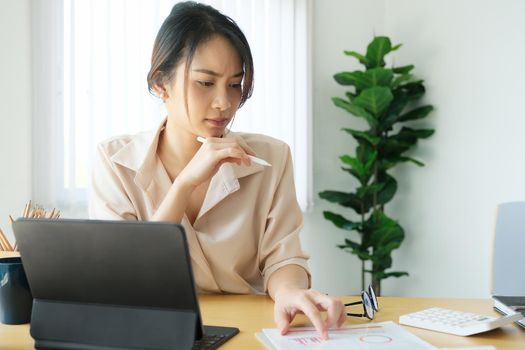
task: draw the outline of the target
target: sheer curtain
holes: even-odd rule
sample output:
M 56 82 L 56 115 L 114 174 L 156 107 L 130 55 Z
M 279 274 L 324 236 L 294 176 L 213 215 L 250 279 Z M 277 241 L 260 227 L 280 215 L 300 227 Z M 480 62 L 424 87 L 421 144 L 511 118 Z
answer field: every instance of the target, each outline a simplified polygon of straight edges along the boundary
M 161 102 L 147 92 L 146 78 L 154 39 L 158 29 L 176 1 L 159 0 L 32 0 L 33 68 L 33 199 L 41 205 L 58 207 L 69 217 L 85 217 L 92 160 L 97 143 L 113 135 L 126 134 L 156 128 L 165 115 Z M 297 193 L 301 207 L 306 210 L 311 200 L 311 136 L 310 30 L 309 19 L 311 4 L 309 0 L 211 0 L 204 1 L 235 19 L 248 38 L 253 52 L 255 68 L 255 89 L 252 98 L 239 110 L 232 129 L 267 134 L 283 140 L 290 145 L 294 161 Z

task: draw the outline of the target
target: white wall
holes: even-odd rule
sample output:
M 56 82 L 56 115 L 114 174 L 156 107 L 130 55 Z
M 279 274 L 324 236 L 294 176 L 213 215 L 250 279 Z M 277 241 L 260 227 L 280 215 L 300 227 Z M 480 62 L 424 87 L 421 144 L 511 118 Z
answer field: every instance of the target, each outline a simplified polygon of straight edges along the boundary
M 407 168 L 400 171 L 402 192 L 393 210 L 406 227 L 409 235 L 397 258 L 398 266 L 412 271 L 412 277 L 403 281 L 389 281 L 386 285 L 389 291 L 406 295 L 485 297 L 491 294 L 491 258 L 496 204 L 507 201 L 525 200 L 525 157 L 521 154 L 525 147 L 525 115 L 523 111 L 525 71 L 525 24 L 523 20 L 525 2 L 519 0 L 495 1 L 413 1 L 397 0 L 386 4 L 386 27 L 390 35 L 406 45 L 396 56 L 396 61 L 417 64 L 417 74 L 426 79 L 428 92 L 426 101 L 435 104 L 438 109 L 431 118 L 437 133 L 415 154 L 427 161 L 427 167 L 422 171 Z
M 9 213 L 18 216 L 21 212 L 26 202 L 30 199 L 31 187 L 31 126 L 30 121 L 31 107 L 30 14 L 29 0 L 2 0 L 0 15 L 0 172 L 0 228 L 11 237 L 12 233 L 8 219 Z
M 436 110 L 424 125 L 436 128 L 436 135 L 421 143 L 413 155 L 427 163 L 426 167 L 402 166 L 394 173 L 399 182 L 399 191 L 394 202 L 387 206 L 388 213 L 399 220 L 406 230 L 406 240 L 394 256 L 394 269 L 410 271 L 410 277 L 385 280 L 382 294 L 389 295 L 464 297 L 486 297 L 490 295 L 491 250 L 496 206 L 501 202 L 525 199 L 525 157 L 521 154 L 525 147 L 525 115 L 523 111 L 525 71 L 525 23 L 522 18 L 525 8 L 525 3 L 519 0 L 501 2 L 491 1 L 420 1 L 397 0 L 377 3 L 377 12 L 385 11 L 381 20 L 358 6 L 365 1 L 324 1 L 316 4 L 315 25 L 314 106 L 315 189 L 319 190 L 331 188 L 343 190 L 352 185 L 348 176 L 338 169 L 337 156 L 355 146 L 336 129 L 357 124 L 331 105 L 330 97 L 343 94 L 344 90 L 331 80 L 331 74 L 351 67 L 341 54 L 341 48 L 365 51 L 363 47 L 371 38 L 372 28 L 376 28 L 376 33 L 390 36 L 394 42 L 405 44 L 395 55 L 396 65 L 416 64 L 415 73 L 426 81 L 427 92 L 424 102 L 435 105 Z M 314 254 L 311 261 L 315 287 L 337 294 L 359 291 L 358 260 L 350 255 L 343 257 L 336 247 L 328 247 L 342 240 L 344 233 L 321 218 L 320 208 L 327 205 L 318 201 L 315 211 L 308 216 L 307 227 L 304 232 L 305 248 Z
M 414 155 L 427 163 L 425 168 L 402 166 L 396 173 L 400 188 L 395 201 L 387 207 L 390 214 L 406 228 L 407 238 L 394 257 L 394 269 L 410 271 L 411 277 L 385 280 L 383 294 L 396 295 L 469 297 L 487 297 L 490 291 L 490 252 L 495 208 L 498 202 L 525 199 L 525 166 L 521 152 L 525 147 L 525 138 L 520 136 L 525 126 L 525 116 L 520 103 L 525 100 L 525 90 L 521 85 L 525 78 L 525 38 L 525 24 L 520 17 L 525 11 L 525 4 L 519 0 L 500 2 L 461 1 L 355 0 L 314 1 L 314 58 L 314 193 L 328 189 L 350 190 L 354 183 L 339 168 L 338 156 L 354 149 L 353 139 L 338 130 L 342 127 L 364 127 L 357 120 L 332 105 L 330 97 L 344 94 L 345 89 L 333 82 L 332 76 L 335 72 L 359 68 L 354 60 L 341 54 L 346 49 L 364 51 L 373 34 L 384 34 L 405 45 L 395 55 L 397 64 L 415 63 L 417 74 L 426 80 L 427 92 L 425 101 L 437 107 L 428 123 L 437 129 L 435 137 L 421 143 Z M 30 169 L 31 147 L 30 124 L 31 98 L 30 65 L 30 17 L 28 0 L 1 0 L 4 11 L 0 12 L 0 160 L 0 228 L 8 228 L 7 214 L 20 212 L 30 195 Z M 311 264 L 315 288 L 335 294 L 359 293 L 359 262 L 355 257 L 336 248 L 346 234 L 322 218 L 322 210 L 339 208 L 317 199 L 312 212 L 306 215 L 305 228 L 302 235 L 304 246 L 312 255 Z

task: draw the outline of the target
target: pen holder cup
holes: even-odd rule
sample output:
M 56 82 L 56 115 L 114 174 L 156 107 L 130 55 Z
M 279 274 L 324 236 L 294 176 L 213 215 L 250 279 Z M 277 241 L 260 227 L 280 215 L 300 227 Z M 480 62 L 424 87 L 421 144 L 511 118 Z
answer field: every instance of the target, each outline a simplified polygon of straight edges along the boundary
M 20 257 L 10 257 L 6 258 L 0 258 L 0 322 L 7 324 L 22 324 L 30 322 L 33 299 Z

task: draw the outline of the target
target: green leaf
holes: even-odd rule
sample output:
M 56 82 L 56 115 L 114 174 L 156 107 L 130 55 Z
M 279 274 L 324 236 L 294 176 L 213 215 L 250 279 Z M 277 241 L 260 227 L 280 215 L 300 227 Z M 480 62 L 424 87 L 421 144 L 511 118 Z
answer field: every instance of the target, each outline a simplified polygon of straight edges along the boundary
M 402 162 L 411 162 L 418 166 L 425 166 L 423 165 L 425 164 L 420 161 L 410 157 L 401 156 L 396 158 L 388 159 L 382 161 L 382 165 L 380 166 L 381 170 L 387 170 Z
M 375 250 L 382 248 L 384 249 L 386 245 L 394 246 L 401 243 L 404 238 L 404 231 L 400 225 L 395 221 L 387 216 L 386 214 L 379 210 L 375 210 L 367 221 L 366 224 L 370 226 L 371 235 L 370 242 L 371 246 L 373 246 Z
M 407 113 L 404 114 L 399 117 L 398 120 L 400 122 L 419 119 L 425 118 L 434 108 L 430 105 L 426 105 L 426 106 L 419 107 L 412 110 Z
M 380 138 L 376 136 L 371 135 L 369 132 L 356 130 L 348 128 L 343 128 L 344 131 L 352 135 L 358 142 L 365 141 L 369 143 L 369 144 L 373 146 L 377 145 L 380 141 Z
M 391 277 L 397 277 L 408 276 L 410 275 L 406 272 L 389 272 L 387 273 L 383 271 L 378 271 L 380 272 L 372 272 L 372 277 L 379 280 L 385 279 Z
M 363 165 L 366 178 L 366 181 L 363 182 L 363 185 L 367 183 L 369 178 L 373 175 L 372 167 L 374 163 L 377 158 L 378 154 L 374 147 L 367 143 L 361 143 L 357 148 L 357 158 Z
M 391 255 L 392 251 L 399 248 L 401 245 L 402 241 L 391 241 L 391 242 L 384 244 L 379 247 L 375 248 L 374 254 L 378 260 L 383 260 L 387 257 Z M 385 269 L 390 267 L 392 265 L 385 266 L 383 265 Z
M 363 117 L 368 123 L 371 127 L 375 127 L 377 125 L 377 121 L 375 117 L 363 108 L 359 106 L 354 103 L 351 103 L 345 100 L 338 97 L 333 97 L 332 100 L 336 106 L 344 109 L 350 113 L 358 117 Z M 354 101 L 360 97 L 361 96 L 357 96 Z
M 339 245 L 338 247 L 353 254 L 358 256 L 359 259 L 364 261 L 369 260 L 372 258 L 367 248 L 361 244 L 352 241 L 348 239 L 345 239 L 345 244 L 343 245 Z
M 398 50 L 402 45 L 403 44 L 398 44 L 394 46 L 393 46 L 390 51 L 391 52 Z
M 368 79 L 370 87 L 377 86 L 389 86 L 392 81 L 393 77 L 393 73 L 391 69 L 379 68 L 374 68 L 366 71 L 364 76 Z
M 338 73 L 333 76 L 337 83 L 341 85 L 347 86 L 348 85 L 355 85 L 356 79 L 355 75 L 357 75 L 353 72 L 342 72 Z
M 377 152 L 372 145 L 369 144 L 368 141 L 360 140 L 359 145 L 356 150 L 356 158 L 359 163 L 356 167 L 360 169 L 358 173 L 355 169 L 349 169 L 342 167 L 343 170 L 349 173 L 359 180 L 362 185 L 366 185 L 369 181 L 373 173 L 370 168 L 377 157 Z M 345 158 L 346 164 L 350 164 L 355 161 Z
M 384 274 L 385 276 L 385 278 L 392 277 L 397 277 L 408 276 L 410 275 L 406 272 L 389 272 Z
M 340 157 L 340 160 L 344 163 L 350 166 L 354 171 L 357 176 L 358 180 L 363 184 L 366 178 L 367 172 L 364 165 L 359 159 L 352 157 L 348 155 L 344 155 Z
M 321 198 L 333 203 L 343 203 L 349 200 L 351 194 L 349 193 L 342 192 L 338 191 L 333 191 L 327 190 L 329 191 L 323 191 L 319 193 L 320 198 Z
M 359 62 L 367 66 L 368 64 L 368 59 L 364 56 L 363 55 L 358 53 L 354 51 L 344 51 L 345 55 L 354 57 L 355 58 L 359 60 Z
M 397 77 L 396 78 L 392 83 L 392 88 L 395 88 L 402 84 L 404 82 L 409 81 L 412 77 L 412 75 L 410 74 L 403 74 Z
M 372 42 L 368 45 L 367 49 L 366 58 L 368 63 L 366 67 L 371 68 L 382 66 L 381 67 L 385 65 L 384 58 L 385 55 L 390 52 L 392 48 L 390 39 L 387 37 L 383 37 L 375 37 Z
M 342 170 L 346 172 L 347 172 L 353 176 L 363 185 L 367 183 L 368 181 L 368 179 L 363 179 L 360 174 L 357 173 L 354 169 L 350 168 L 341 167 Z
M 365 90 L 361 92 L 361 94 L 354 99 L 353 104 L 359 107 L 361 107 L 373 114 L 375 116 L 379 116 L 389 105 L 393 98 L 393 96 L 390 89 L 386 87 L 373 87 Z
M 367 163 L 363 163 L 360 159 L 352 157 L 348 155 L 344 155 L 339 158 L 344 163 L 348 165 L 353 169 L 356 176 L 363 186 L 367 183 L 369 179 L 372 175 L 372 167 L 373 163 L 377 157 L 377 151 L 372 151 L 374 152 L 369 153 L 365 156 L 369 157 L 363 160 Z
M 416 159 L 409 157 L 399 157 L 400 161 L 405 162 L 411 162 L 416 165 L 421 167 L 424 166 L 424 163 Z
M 379 124 L 379 132 L 382 132 L 391 130 L 393 125 L 397 122 L 399 116 L 408 103 L 409 99 L 406 96 L 406 94 L 402 88 L 397 88 L 393 90 L 393 99 L 388 108 L 386 112 L 385 111 L 386 116 Z
M 367 213 L 371 206 L 371 203 L 366 203 L 361 200 L 356 194 L 352 193 L 347 193 L 336 191 L 324 191 L 319 193 L 320 198 L 327 200 L 333 203 L 337 203 L 345 207 L 350 207 L 359 214 Z
M 380 67 L 370 69 L 364 72 L 360 72 L 363 74 L 355 74 L 356 82 L 355 80 L 355 85 L 358 90 L 364 90 L 371 87 L 378 86 L 384 86 L 389 87 L 392 81 L 393 77 L 393 73 L 391 69 L 387 69 Z
M 378 192 L 377 197 L 377 202 L 382 205 L 386 204 L 387 203 L 392 200 L 397 190 L 397 181 L 392 177 L 388 175 L 386 176 L 388 176 L 386 180 L 385 181 L 385 186 Z
M 354 249 L 353 254 L 357 255 L 358 258 L 363 261 L 366 261 L 371 259 L 371 255 L 366 251 L 361 251 L 355 250 Z
M 351 249 L 356 249 L 360 250 L 361 248 L 361 244 L 358 243 L 350 240 L 351 239 L 345 239 L 345 242 L 346 246 L 353 248 Z
M 397 74 L 406 74 L 410 72 L 414 67 L 414 65 L 405 65 L 407 66 L 396 67 L 392 68 L 392 71 Z
M 362 186 L 357 189 L 357 196 L 361 198 L 363 198 L 366 196 L 372 196 L 380 191 L 384 188 L 385 184 L 386 183 L 373 183 L 373 184 L 366 186 Z
M 424 95 L 425 91 L 425 89 L 422 83 L 424 81 L 420 81 L 412 82 L 405 84 L 401 86 L 403 90 L 405 96 L 410 100 L 416 100 L 420 98 Z
M 398 87 L 393 90 L 393 93 L 394 99 L 389 108 L 389 113 L 394 113 L 397 115 L 399 115 L 408 103 L 409 99 L 406 94 L 404 87 Z
M 344 250 L 357 256 L 360 260 L 365 261 L 369 260 L 371 259 L 371 255 L 366 251 L 362 250 L 349 248 L 348 246 L 344 245 L 338 245 L 338 247 Z
M 360 223 L 353 222 L 348 220 L 342 216 L 338 214 L 328 211 L 323 211 L 324 218 L 330 221 L 337 227 L 346 230 L 351 231 L 358 230 L 361 225 Z
M 350 92 L 346 92 L 345 94 L 350 102 L 354 101 L 353 100 L 357 95 L 357 94 Z
M 374 249 L 374 253 L 371 259 L 372 261 L 372 270 L 375 271 L 371 274 L 378 272 L 384 271 L 392 266 L 393 261 L 391 256 L 389 255 L 383 255 L 379 256 Z
M 400 116 L 396 113 L 392 112 L 390 106 L 387 112 L 386 111 L 386 116 L 379 124 L 379 132 L 391 131 L 393 129 L 393 125 L 397 122 L 397 118 Z
M 404 127 L 396 134 L 391 135 L 385 139 L 382 140 L 378 146 L 379 153 L 382 155 L 383 159 L 387 159 L 396 161 L 401 155 L 412 147 L 416 144 L 418 139 L 422 138 L 426 138 L 430 136 L 435 132 L 431 129 L 419 129 L 417 130 L 406 127 Z
M 360 143 L 356 150 L 356 155 L 359 160 L 364 164 L 368 163 L 370 159 L 374 157 L 374 153 L 376 153 L 377 152 L 374 146 L 370 145 L 367 141 L 366 143 Z
M 367 173 L 371 176 L 373 172 L 372 169 L 372 167 L 377 158 L 378 154 L 379 153 L 375 150 L 366 155 L 368 158 L 365 159 L 364 169 L 366 173 Z
M 342 162 L 350 166 L 359 173 L 363 172 L 364 170 L 364 166 L 361 162 L 361 161 L 356 158 L 352 157 L 348 155 L 344 155 L 339 157 Z
M 382 140 L 378 146 L 379 153 L 383 156 L 384 159 L 398 159 L 401 155 L 412 147 L 413 143 L 409 143 L 402 140 L 397 139 L 395 136 L 391 136 L 386 138 L 387 139 Z
M 392 135 L 392 137 L 405 142 L 414 143 L 418 140 L 417 139 L 430 137 L 434 132 L 434 130 L 432 129 L 414 129 L 407 127 L 403 127 L 399 132 L 398 134 L 394 135 Z

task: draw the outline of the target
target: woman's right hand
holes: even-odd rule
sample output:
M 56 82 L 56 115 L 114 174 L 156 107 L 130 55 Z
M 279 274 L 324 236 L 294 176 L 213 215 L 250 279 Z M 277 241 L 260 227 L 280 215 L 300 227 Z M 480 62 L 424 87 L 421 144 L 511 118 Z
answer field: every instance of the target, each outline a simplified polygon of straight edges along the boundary
M 179 174 L 175 180 L 189 187 L 195 188 L 212 177 L 218 170 L 221 165 L 226 162 L 233 163 L 240 165 L 243 163 L 248 166 L 252 163 L 248 156 L 249 155 L 255 156 L 255 153 L 241 137 L 228 137 L 224 138 L 207 138 L 200 148 L 191 160 Z

